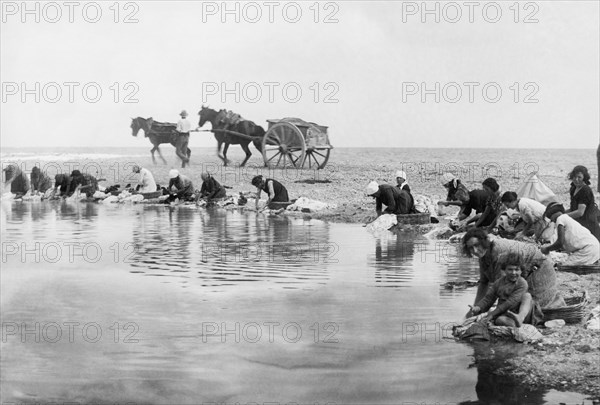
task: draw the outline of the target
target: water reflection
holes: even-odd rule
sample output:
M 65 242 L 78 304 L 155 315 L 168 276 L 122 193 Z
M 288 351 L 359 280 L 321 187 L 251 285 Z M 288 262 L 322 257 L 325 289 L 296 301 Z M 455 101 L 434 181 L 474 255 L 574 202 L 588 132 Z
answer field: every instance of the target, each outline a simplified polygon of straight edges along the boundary
M 517 382 L 492 375 L 501 362 L 483 349 L 441 339 L 435 326 L 460 319 L 474 298 L 475 288 L 447 292 L 439 289 L 442 282 L 478 276 L 476 263 L 459 257 L 456 262 L 445 261 L 435 242 L 414 238 L 373 238 L 359 226 L 243 213 L 178 207 L 44 203 L 38 206 L 13 203 L 8 211 L 2 208 L 2 241 L 96 242 L 104 248 L 105 258 L 82 269 L 81 260 L 71 263 L 64 259 L 52 266 L 22 259 L 17 255 L 2 267 L 1 314 L 3 321 L 34 328 L 36 322 L 98 323 L 106 333 L 96 345 L 79 338 L 71 343 L 64 328 L 62 341 L 34 343 L 31 337 L 24 343 L 18 334 L 9 336 L 1 349 L 1 389 L 10 401 L 96 403 L 99 396 L 113 403 L 288 402 L 305 403 L 434 403 L 438 402 L 543 404 L 550 394 L 528 390 Z M 229 327 L 250 322 L 263 326 L 272 321 L 279 322 L 279 332 L 271 343 L 265 334 L 259 343 L 214 340 L 203 342 L 203 322 Z M 114 339 L 114 322 L 139 324 L 139 342 L 130 346 Z M 293 344 L 283 338 L 280 326 L 297 322 L 304 332 L 301 340 Z M 119 260 L 114 260 L 111 245 L 130 243 Z M 330 331 L 323 326 L 331 323 L 337 325 L 335 344 L 324 342 Z M 476 367 L 469 368 L 469 356 L 475 351 Z M 338 249 L 334 260 L 330 260 L 332 246 Z
M 132 262 L 133 272 L 153 276 L 186 279 L 179 282 L 186 287 L 195 279 L 199 281 L 199 286 L 229 286 L 258 281 L 284 285 L 288 288 L 295 288 L 300 285 L 321 284 L 328 279 L 326 258 L 329 241 L 329 224 L 321 221 L 308 221 L 285 217 L 273 217 L 220 210 L 199 210 L 192 208 L 148 207 L 136 216 L 132 238 L 135 248 Z
M 397 236 L 389 237 L 377 238 L 375 242 L 375 256 L 372 264 L 375 269 L 375 280 L 376 286 L 383 287 L 400 287 L 413 278 L 414 269 L 411 262 L 414 256 L 415 245 L 413 241 L 405 240 Z
M 498 369 L 504 366 L 507 359 L 516 357 L 528 350 L 526 346 L 507 342 L 479 342 L 471 345 L 474 351 L 472 367 L 476 367 L 478 372 L 477 382 L 475 388 L 478 401 L 462 401 L 459 405 L 539 405 L 549 403 L 559 403 L 558 397 L 566 398 L 570 398 L 569 403 L 584 403 L 585 396 L 572 393 L 552 393 L 548 390 L 525 385 L 515 376 L 510 375 L 502 376 L 495 374 Z M 558 398 L 554 402 L 554 395 Z

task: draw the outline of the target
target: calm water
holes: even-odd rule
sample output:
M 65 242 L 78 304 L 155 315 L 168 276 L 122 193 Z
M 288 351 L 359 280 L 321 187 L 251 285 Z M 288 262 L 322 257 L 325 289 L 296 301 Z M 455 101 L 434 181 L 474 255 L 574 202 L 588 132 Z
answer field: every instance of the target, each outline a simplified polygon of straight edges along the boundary
M 379 403 L 464 403 L 535 404 L 582 401 L 584 396 L 534 390 L 490 375 L 502 355 L 515 347 L 496 348 L 495 355 L 487 345 L 474 346 L 452 342 L 445 326 L 460 319 L 473 299 L 475 289 L 446 291 L 440 283 L 477 278 L 476 263 L 457 256 L 454 246 L 417 237 L 372 236 L 362 226 L 192 208 L 84 204 L 11 202 L 2 204 L 2 231 L 1 312 L 2 318 L 1 385 L 3 402 L 158 403 Z

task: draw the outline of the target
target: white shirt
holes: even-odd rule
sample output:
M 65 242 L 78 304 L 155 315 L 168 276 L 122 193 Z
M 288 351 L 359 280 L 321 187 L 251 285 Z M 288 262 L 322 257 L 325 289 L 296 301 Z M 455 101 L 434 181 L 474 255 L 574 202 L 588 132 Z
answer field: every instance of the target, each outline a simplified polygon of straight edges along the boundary
M 534 223 L 544 218 L 544 214 L 546 207 L 539 202 L 532 199 L 526 198 L 524 197 L 519 199 L 518 207 L 517 207 L 523 219 L 526 223 Z
M 588 229 L 583 226 L 566 214 L 561 214 L 556 220 L 556 226 L 562 225 L 564 228 L 564 242 L 563 247 L 567 253 L 571 253 L 590 245 L 596 244 L 597 240 Z
M 141 187 L 139 191 L 144 193 L 147 192 L 154 192 L 157 188 L 156 183 L 153 176 L 149 170 L 145 168 L 141 168 L 139 173 L 140 177 L 139 183 Z
M 186 133 L 190 132 L 191 128 L 191 124 L 190 123 L 187 119 L 183 118 L 181 118 L 177 123 L 176 131 Z

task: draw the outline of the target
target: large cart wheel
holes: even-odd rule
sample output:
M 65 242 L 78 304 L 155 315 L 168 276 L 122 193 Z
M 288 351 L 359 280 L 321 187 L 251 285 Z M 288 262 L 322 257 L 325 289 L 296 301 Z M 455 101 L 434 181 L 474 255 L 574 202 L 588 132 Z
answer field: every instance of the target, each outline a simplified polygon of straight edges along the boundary
M 327 163 L 329 159 L 331 148 L 312 148 L 308 147 L 306 151 L 306 156 L 304 161 L 303 168 L 314 169 L 323 169 Z
M 281 122 L 272 126 L 266 133 L 263 139 L 262 146 L 262 150 L 265 166 L 276 167 L 281 166 L 282 167 L 291 166 L 297 168 L 301 168 L 304 162 L 306 149 L 304 138 L 302 133 L 295 125 L 285 122 Z

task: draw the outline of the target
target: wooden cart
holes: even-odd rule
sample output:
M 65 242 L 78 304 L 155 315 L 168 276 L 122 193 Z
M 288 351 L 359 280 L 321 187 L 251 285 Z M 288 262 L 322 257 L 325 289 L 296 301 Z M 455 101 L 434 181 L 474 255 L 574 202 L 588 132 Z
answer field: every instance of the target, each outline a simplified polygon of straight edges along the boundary
M 262 152 L 264 160 L 266 166 L 284 167 L 288 166 L 297 168 L 320 169 L 324 168 L 328 161 L 332 149 L 327 132 L 328 127 L 304 121 L 298 118 L 267 119 L 269 125 L 262 142 Z

